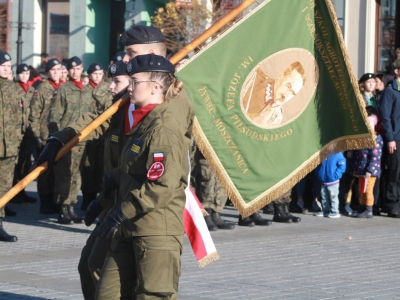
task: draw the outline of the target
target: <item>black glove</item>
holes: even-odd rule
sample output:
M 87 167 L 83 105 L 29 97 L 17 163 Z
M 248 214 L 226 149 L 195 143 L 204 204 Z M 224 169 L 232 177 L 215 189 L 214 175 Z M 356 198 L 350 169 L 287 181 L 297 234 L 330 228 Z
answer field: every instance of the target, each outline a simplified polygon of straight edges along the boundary
M 118 208 L 108 215 L 106 219 L 102 222 L 98 228 L 98 236 L 101 238 L 106 239 L 110 239 L 113 235 L 118 226 L 127 219 L 123 214 L 120 208 Z
M 50 170 L 54 167 L 55 161 L 55 159 L 59 150 L 63 145 L 58 139 L 48 139 L 46 145 L 37 160 L 34 162 L 29 171 L 30 172 L 40 165 L 47 160 L 48 164 L 48 169 Z
M 103 208 L 101 206 L 99 202 L 95 199 L 96 200 L 91 201 L 86 210 L 84 221 L 86 226 L 90 226 L 100 214 L 101 213 Z
M 111 173 L 109 173 L 104 177 L 103 182 L 103 192 L 106 197 L 110 196 L 110 193 L 118 188 L 118 185 L 114 180 L 111 175 Z

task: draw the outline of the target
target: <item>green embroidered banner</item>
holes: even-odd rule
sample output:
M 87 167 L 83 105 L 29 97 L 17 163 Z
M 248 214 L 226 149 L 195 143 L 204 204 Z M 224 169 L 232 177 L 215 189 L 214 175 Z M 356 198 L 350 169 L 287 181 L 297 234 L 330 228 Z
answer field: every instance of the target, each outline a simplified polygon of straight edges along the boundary
M 197 144 L 216 172 L 219 179 L 241 214 L 247 216 L 275 199 L 293 186 L 324 159 L 334 152 L 375 146 L 373 135 L 367 125 L 362 102 L 332 5 L 329 0 L 272 0 L 264 2 L 244 18 L 194 56 L 179 70 L 178 75 L 195 106 L 196 118 L 194 133 Z

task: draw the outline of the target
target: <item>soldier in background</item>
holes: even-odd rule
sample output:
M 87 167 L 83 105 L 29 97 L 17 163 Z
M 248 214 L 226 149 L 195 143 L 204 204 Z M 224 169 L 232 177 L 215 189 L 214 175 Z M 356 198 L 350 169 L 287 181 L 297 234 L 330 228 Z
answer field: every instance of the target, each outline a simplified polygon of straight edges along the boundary
M 97 195 L 101 190 L 103 175 L 104 144 L 104 138 L 99 138 L 99 139 L 86 142 L 86 149 L 82 180 L 82 188 L 83 199 L 81 207 L 82 210 L 86 210 L 87 207 L 92 200 L 96 199 Z M 92 92 L 92 96 L 96 104 L 96 110 L 100 113 L 104 111 L 104 104 L 111 100 L 111 96 L 109 92 L 109 83 L 103 83 L 104 71 L 102 64 L 95 62 L 90 65 L 87 71 L 89 81 L 87 86 Z
M 2 195 L 6 193 L 12 186 L 15 165 L 18 154 L 18 148 L 21 142 L 23 133 L 23 112 L 22 108 L 23 104 L 23 94 L 17 85 L 8 79 L 11 71 L 11 57 L 6 51 L 0 51 L 0 122 L 3 126 L 0 126 L 0 194 Z M 0 241 L 7 242 L 17 242 L 17 237 L 10 235 L 4 230 L 2 221 L 5 215 L 4 208 L 3 206 L 0 210 Z
M 83 70 L 82 60 L 75 56 L 68 60 L 69 81 L 60 87 L 57 95 L 52 101 L 50 106 L 49 125 L 49 133 L 51 134 L 60 130 L 77 121 L 79 117 L 87 113 L 96 111 L 91 89 L 87 86 L 83 86 L 81 77 Z M 60 159 L 54 169 L 55 179 L 55 197 L 56 203 L 60 205 L 60 209 L 58 223 L 68 225 L 76 223 L 82 223 L 83 219 L 74 213 L 74 206 L 77 202 L 77 197 L 81 184 L 81 174 L 83 166 L 83 161 L 85 153 L 85 142 L 81 142 L 72 148 L 73 149 Z M 61 143 L 57 138 L 51 145 Z
M 61 74 L 61 63 L 56 59 L 51 59 L 47 61 L 45 69 L 48 74 L 48 79 L 42 83 L 34 93 L 32 98 L 29 119 L 30 126 L 32 130 L 34 138 L 34 143 L 36 147 L 36 152 L 38 156 L 42 152 L 49 134 L 48 127 L 48 119 L 50 111 L 50 104 L 53 98 L 57 97 L 58 90 L 61 84 L 60 80 Z M 40 206 L 40 213 L 47 214 L 51 214 L 59 210 L 56 206 L 54 200 L 54 173 L 52 168 L 48 168 L 45 172 L 40 175 L 37 180 L 37 188 L 41 203 Z
M 62 62 L 61 69 L 61 75 L 60 80 L 61 84 L 63 84 L 67 83 L 69 78 L 68 77 L 68 73 L 67 64 L 64 62 Z
M 215 231 L 219 229 L 234 229 L 234 225 L 225 221 L 221 218 L 220 213 L 223 209 L 227 200 L 227 194 L 217 179 L 215 174 L 201 152 L 200 152 L 193 138 L 191 149 L 191 185 L 204 208 L 209 215 L 204 217 L 209 231 Z
M 24 96 L 22 104 L 23 116 L 23 129 L 24 133 L 22 141 L 19 148 L 19 154 L 14 174 L 13 185 L 14 185 L 24 178 L 28 173 L 31 166 L 31 158 L 34 148 L 34 140 L 31 128 L 28 121 L 28 117 L 29 117 L 31 100 L 34 93 L 34 88 L 28 84 L 30 76 L 30 70 L 28 64 L 19 64 L 16 69 L 17 77 L 17 84 Z M 11 201 L 13 203 L 36 203 L 36 198 L 28 196 L 25 191 L 24 189 L 16 195 Z
M 277 199 L 273 201 L 274 211 L 274 215 L 273 220 L 274 222 L 287 223 L 297 223 L 301 221 L 301 218 L 293 216 L 289 211 L 289 205 L 291 201 L 291 189 L 287 191 L 281 196 Z

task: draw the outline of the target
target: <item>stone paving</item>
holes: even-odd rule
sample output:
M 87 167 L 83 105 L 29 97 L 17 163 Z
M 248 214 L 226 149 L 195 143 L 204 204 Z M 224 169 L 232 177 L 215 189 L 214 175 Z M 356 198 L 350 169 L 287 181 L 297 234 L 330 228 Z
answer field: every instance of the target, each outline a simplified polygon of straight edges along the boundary
M 338 219 L 317 218 L 310 215 L 299 215 L 303 221 L 298 224 L 282 224 L 274 223 L 268 227 L 245 228 L 237 226 L 234 230 L 211 233 L 221 259 L 199 270 L 187 238 L 185 238 L 179 294 L 179 300 L 256 299 L 400 299 L 400 220 L 383 217 L 375 217 L 369 220 L 361 220 L 345 217 Z M 77 268 L 80 252 L 93 226 L 89 228 L 84 225 L 62 226 L 56 223 L 56 215 L 45 216 L 38 213 L 39 203 L 31 205 L 25 204 L 11 204 L 10 207 L 18 212 L 18 217 L 7 217 L 4 222 L 7 231 L 18 236 L 18 243 L 0 243 L 0 299 L 26 300 L 47 299 L 83 299 L 80 289 L 80 283 Z M 225 207 L 223 214 L 224 218 L 237 223 L 238 212 L 232 207 Z M 27 188 L 30 195 L 37 197 L 35 182 Z M 268 219 L 273 216 L 262 215 Z

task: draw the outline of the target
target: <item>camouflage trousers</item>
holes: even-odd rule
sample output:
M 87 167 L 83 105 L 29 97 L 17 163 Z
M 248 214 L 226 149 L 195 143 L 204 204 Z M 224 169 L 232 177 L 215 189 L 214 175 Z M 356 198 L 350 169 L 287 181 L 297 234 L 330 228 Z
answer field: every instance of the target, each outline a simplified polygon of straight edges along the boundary
M 14 157 L 10 157 L 0 158 L 0 196 L 3 196 L 13 185 L 13 180 L 15 165 L 17 160 L 17 156 L 12 156 Z M 0 218 L 4 218 L 5 214 L 4 209 L 4 207 L 0 207 Z
M 200 158 L 198 162 L 197 168 L 198 168 L 195 181 L 196 182 L 195 191 L 198 197 L 204 208 L 210 208 L 216 212 L 221 212 L 226 204 L 227 199 L 227 195 L 221 184 L 219 182 L 215 174 L 208 163 L 204 158 Z
M 27 175 L 32 164 L 31 161 L 31 156 L 33 152 L 34 148 L 34 138 L 32 133 L 31 130 L 27 130 L 21 142 L 18 157 L 16 167 L 15 165 L 14 179 L 13 183 L 15 184 L 17 183 Z
M 273 201 L 274 202 L 277 204 L 279 203 L 284 204 L 289 204 L 291 201 L 291 192 L 292 190 L 290 189 L 287 191 L 282 195 L 278 198 Z
M 55 202 L 60 205 L 73 205 L 77 203 L 77 196 L 81 186 L 81 179 L 85 153 L 85 144 L 78 144 L 70 151 L 63 157 L 57 163 L 54 168 L 55 182 Z
M 102 188 L 103 175 L 104 169 L 104 140 L 102 139 L 92 141 L 88 141 L 86 144 L 85 159 L 83 168 L 82 185 L 82 192 L 88 194 L 92 193 L 96 194 L 100 192 Z

